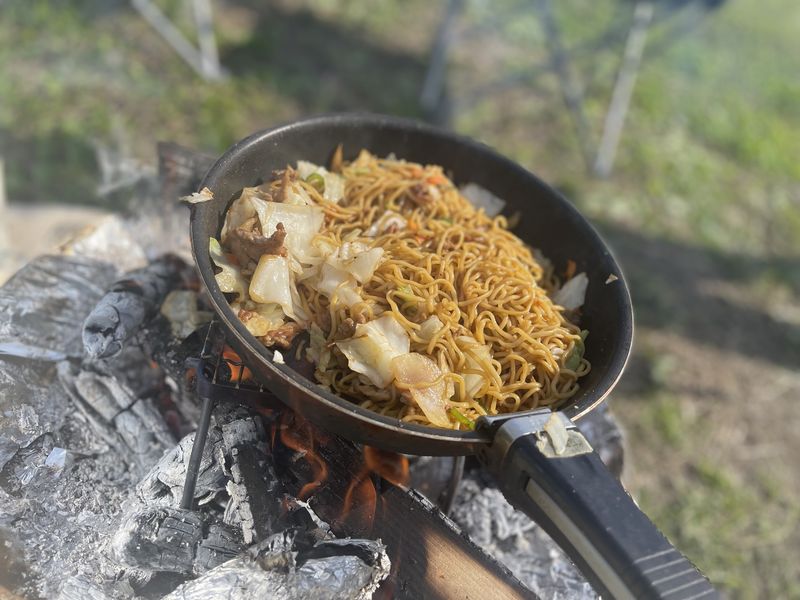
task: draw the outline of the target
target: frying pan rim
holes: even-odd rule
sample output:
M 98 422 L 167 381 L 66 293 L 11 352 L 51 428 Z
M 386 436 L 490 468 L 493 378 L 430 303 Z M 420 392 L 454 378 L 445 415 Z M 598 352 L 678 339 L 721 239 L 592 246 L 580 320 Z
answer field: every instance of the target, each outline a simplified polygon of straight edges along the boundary
M 620 345 L 606 372 L 606 376 L 595 391 L 596 395 L 593 399 L 590 391 L 580 402 L 561 409 L 571 420 L 578 420 L 603 402 L 621 377 L 632 349 L 633 327 L 632 306 L 628 287 L 618 263 L 605 242 L 589 221 L 562 195 L 530 171 L 479 141 L 411 119 L 370 113 L 357 112 L 324 114 L 291 121 L 255 132 L 237 142 L 225 151 L 205 174 L 199 186 L 201 189 L 224 177 L 229 164 L 253 146 L 263 144 L 285 132 L 314 126 L 335 124 L 377 128 L 388 127 L 417 131 L 438 137 L 454 144 L 471 146 L 482 152 L 491 154 L 509 169 L 521 170 L 538 185 L 557 199 L 564 209 L 580 219 L 599 245 L 607 251 L 609 260 L 616 268 L 623 289 L 622 298 L 623 303 L 621 328 L 625 331 L 620 338 Z M 191 205 L 190 236 L 193 258 L 214 309 L 226 329 L 284 383 L 298 388 L 315 402 L 321 402 L 352 419 L 407 436 L 409 447 L 416 440 L 459 446 L 451 453 L 462 454 L 489 441 L 483 433 L 454 431 L 403 422 L 398 419 L 377 414 L 337 395 L 285 365 L 275 363 L 273 351 L 256 340 L 236 317 L 216 282 L 207 244 L 199 225 L 201 212 L 212 209 L 202 203 Z M 514 417 L 526 414 L 519 412 L 509 416 Z

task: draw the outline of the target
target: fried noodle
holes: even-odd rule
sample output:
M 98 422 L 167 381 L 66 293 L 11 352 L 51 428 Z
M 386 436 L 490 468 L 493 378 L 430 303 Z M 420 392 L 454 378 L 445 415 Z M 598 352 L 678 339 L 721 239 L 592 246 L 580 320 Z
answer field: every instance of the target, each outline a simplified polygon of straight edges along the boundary
M 396 382 L 382 388 L 349 367 L 347 358 L 337 349 L 336 342 L 353 336 L 353 326 L 391 313 L 410 339 L 410 350 L 433 359 L 446 385 L 449 427 L 462 430 L 480 416 L 562 405 L 578 391 L 578 379 L 589 371 L 590 364 L 583 356 L 582 332 L 549 297 L 559 283 L 548 260 L 537 260 L 529 247 L 509 231 L 507 219 L 502 215 L 491 217 L 470 203 L 437 165 L 425 166 L 391 158 L 378 158 L 363 150 L 356 160 L 338 167 L 344 182 L 344 194 L 338 204 L 325 199 L 316 186 L 297 177 L 298 183 L 324 212 L 324 222 L 315 240 L 336 248 L 349 241 L 384 249 L 383 257 L 369 280 L 359 290 L 362 300 L 349 306 L 320 292 L 306 280 L 298 280 L 296 288 L 303 311 L 323 334 L 332 359 L 315 373 L 319 382 L 367 409 L 409 422 L 431 425 L 423 410 L 409 398 L 408 387 Z M 375 226 L 385 215 L 395 213 L 403 218 L 375 233 Z M 424 324 L 434 315 L 441 324 L 432 334 Z M 273 195 L 287 181 L 285 175 L 270 184 Z

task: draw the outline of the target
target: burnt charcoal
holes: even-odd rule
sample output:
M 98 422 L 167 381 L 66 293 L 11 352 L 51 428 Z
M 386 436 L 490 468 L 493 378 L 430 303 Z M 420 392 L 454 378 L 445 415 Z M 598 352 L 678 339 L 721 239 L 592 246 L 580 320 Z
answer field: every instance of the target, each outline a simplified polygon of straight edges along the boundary
M 194 564 L 194 572 L 199 575 L 241 554 L 245 547 L 240 532 L 233 528 L 221 523 L 214 523 L 209 526 L 208 533 L 199 543 Z
M 225 513 L 224 522 L 241 527 L 245 544 L 264 539 L 273 533 L 282 511 L 281 504 L 284 494 L 284 490 L 274 469 L 266 444 L 267 435 L 260 417 L 252 415 L 245 407 L 222 405 L 215 410 L 214 417 L 223 438 L 223 444 L 230 469 L 230 480 L 227 485 L 229 500 Z
M 228 405 L 219 407 L 215 413 L 215 420 L 222 436 L 225 448 L 229 451 L 238 446 L 251 446 L 258 449 L 261 454 L 266 453 L 266 442 L 267 436 L 260 418 L 252 416 L 249 411 L 242 407 Z
M 200 415 L 200 409 L 194 379 L 186 375 L 190 362 L 197 359 L 203 348 L 208 331 L 208 325 L 203 325 L 184 339 L 178 339 L 172 334 L 170 322 L 165 316 L 159 314 L 148 323 L 140 336 L 145 352 L 161 369 L 166 383 L 172 392 L 171 397 L 180 418 L 179 429 L 182 436 L 195 429 Z
M 127 462 L 142 470 L 151 466 L 174 441 L 158 411 L 149 400 L 136 398 L 131 390 L 116 378 L 105 373 L 84 369 L 65 360 L 57 365 L 59 379 L 74 405 L 83 415 L 99 435 L 110 445 L 125 449 L 123 456 Z
M 80 357 L 83 352 L 80 329 L 75 323 L 81 323 L 116 275 L 116 269 L 112 265 L 88 258 L 75 256 L 43 256 L 35 259 L 20 270 L 0 288 L 0 357 L 5 356 L 46 360 L 61 360 L 66 356 Z
M 266 456 L 257 449 L 244 444 L 231 449 L 231 480 L 226 487 L 230 498 L 225 513 L 224 522 L 240 526 L 246 544 L 263 539 L 271 534 L 280 516 L 283 489 L 271 464 L 266 460 Z
M 193 571 L 197 548 L 204 536 L 205 525 L 202 519 L 196 512 L 167 506 L 147 507 L 127 517 L 115 535 L 111 543 L 113 556 L 120 564 L 141 569 L 182 573 L 189 573 Z
M 310 545 L 333 537 L 329 524 L 323 521 L 311 508 L 309 504 L 303 501 L 295 499 L 289 496 L 286 501 L 289 510 L 286 516 L 286 521 L 297 529 L 308 533 Z
M 136 487 L 136 494 L 141 504 L 172 504 L 176 506 L 180 503 L 189 459 L 194 441 L 194 432 L 185 437 L 172 449 L 164 454 L 161 458 L 148 472 Z M 218 428 L 210 428 L 203 452 L 195 493 L 195 497 L 201 505 L 209 501 L 219 492 L 223 491 L 228 480 L 223 469 L 224 459 L 223 438 Z
M 84 322 L 82 336 L 84 351 L 92 359 L 108 359 L 118 355 L 126 342 L 137 332 L 144 322 L 155 315 L 168 292 L 180 284 L 183 274 L 188 268 L 183 260 L 174 255 L 166 255 L 142 268 L 128 273 L 113 284 L 105 295 L 100 299 Z

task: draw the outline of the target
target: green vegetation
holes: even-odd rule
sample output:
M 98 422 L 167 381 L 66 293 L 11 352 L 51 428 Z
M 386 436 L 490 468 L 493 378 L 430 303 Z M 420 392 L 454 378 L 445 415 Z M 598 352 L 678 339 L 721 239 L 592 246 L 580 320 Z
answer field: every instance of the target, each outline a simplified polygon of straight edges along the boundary
M 558 186 L 598 223 L 620 254 L 632 284 L 641 339 L 634 364 L 616 398 L 617 413 L 629 430 L 635 474 L 631 484 L 645 509 L 674 542 L 734 598 L 799 597 L 800 540 L 791 537 L 798 527 L 800 483 L 793 465 L 747 457 L 742 445 L 763 438 L 792 449 L 799 443 L 790 426 L 718 435 L 712 452 L 705 443 L 716 410 L 732 414 L 732 420 L 754 427 L 754 415 L 768 412 L 798 421 L 788 377 L 800 362 L 798 239 L 800 235 L 800 6 L 795 0 L 729 2 L 706 16 L 691 8 L 653 28 L 612 177 L 601 182 L 588 176 L 553 74 L 533 66 L 548 60 L 539 20 L 517 0 L 469 4 L 464 28 L 488 27 L 458 43 L 450 64 L 450 99 L 463 103 L 476 83 L 493 82 L 500 72 L 532 74 L 529 82 L 476 100 L 456 116 L 454 126 L 497 147 Z M 440 4 L 413 0 L 397 3 L 325 0 L 259 2 L 244 0 L 219 3 L 216 24 L 227 80 L 202 82 L 123 1 L 84 0 L 56 3 L 39 0 L 6 0 L 0 8 L 0 153 L 5 161 L 10 201 L 104 203 L 95 193 L 99 172 L 94 148 L 104 145 L 152 165 L 156 140 L 170 140 L 215 153 L 254 130 L 310 112 L 361 109 L 420 117 L 418 99 L 430 44 L 441 10 Z M 593 49 L 589 42 L 630 17 L 630 2 L 571 0 L 556 3 L 557 17 L 585 93 L 587 117 L 598 140 L 624 36 Z M 177 0 L 158 2 L 189 33 L 191 20 Z M 768 375 L 728 365 L 737 356 L 758 362 Z M 708 378 L 692 387 L 683 382 L 687 365 Z M 761 388 L 725 384 L 738 379 L 760 379 Z M 662 350 L 666 342 L 679 347 L 670 354 Z

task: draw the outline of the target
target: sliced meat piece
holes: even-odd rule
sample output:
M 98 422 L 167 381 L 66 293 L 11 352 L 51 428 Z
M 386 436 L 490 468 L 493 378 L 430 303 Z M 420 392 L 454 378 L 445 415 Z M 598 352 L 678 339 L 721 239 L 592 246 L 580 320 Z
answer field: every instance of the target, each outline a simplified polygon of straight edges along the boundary
M 283 325 L 263 336 L 259 339 L 268 347 L 274 346 L 278 346 L 284 349 L 290 348 L 292 341 L 303 329 L 298 323 L 292 322 L 288 322 Z
M 267 254 L 286 256 L 286 250 L 284 243 L 286 232 L 282 223 L 278 223 L 275 231 L 270 237 L 265 237 L 261 232 L 257 219 L 253 218 L 247 221 L 229 233 L 225 242 L 226 249 L 230 251 L 237 259 L 244 272 L 252 272 L 262 255 Z
M 409 191 L 409 196 L 413 203 L 419 206 L 428 206 L 439 200 L 441 198 L 441 194 L 439 190 L 436 186 L 430 184 L 418 183 L 411 187 Z
M 343 321 L 339 325 L 337 329 L 337 339 L 343 339 L 352 337 L 355 333 L 356 322 L 353 319 L 348 317 Z

